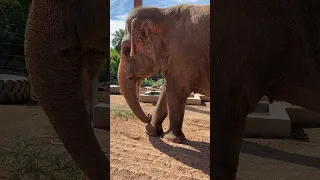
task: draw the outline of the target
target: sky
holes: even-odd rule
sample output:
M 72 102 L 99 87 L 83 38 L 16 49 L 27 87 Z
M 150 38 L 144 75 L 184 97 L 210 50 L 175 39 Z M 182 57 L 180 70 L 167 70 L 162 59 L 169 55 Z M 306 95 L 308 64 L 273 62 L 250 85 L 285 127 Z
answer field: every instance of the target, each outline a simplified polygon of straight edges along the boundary
M 113 37 L 112 34 L 116 31 L 120 29 L 125 29 L 125 22 L 126 18 L 129 13 L 133 8 L 133 0 L 111 0 L 110 3 L 110 46 Z M 143 0 L 143 6 L 150 6 L 162 8 L 163 7 L 167 7 L 179 4 L 210 4 L 210 0 Z

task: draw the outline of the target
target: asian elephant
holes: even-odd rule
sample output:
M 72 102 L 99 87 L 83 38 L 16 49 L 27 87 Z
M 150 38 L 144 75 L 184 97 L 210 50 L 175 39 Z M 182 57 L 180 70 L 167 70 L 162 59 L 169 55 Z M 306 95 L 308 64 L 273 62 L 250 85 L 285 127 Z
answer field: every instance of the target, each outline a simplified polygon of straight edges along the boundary
M 186 101 L 191 92 L 197 92 L 210 97 L 210 5 L 178 5 L 167 8 L 161 8 L 149 7 L 137 8 L 131 11 L 126 21 L 125 28 L 125 34 L 121 46 L 121 54 L 118 72 L 118 80 L 121 92 L 134 114 L 143 122 L 148 123 L 146 129 L 148 135 L 159 136 L 163 134 L 162 123 L 165 118 L 169 115 L 169 128 L 164 137 L 171 141 L 179 143 L 185 138 L 182 129 Z M 154 113 L 148 116 L 143 112 L 138 100 L 140 85 L 143 79 L 161 72 L 166 80 Z
M 301 1 L 297 0 L 266 0 L 252 1 L 240 0 L 236 1 L 230 0 L 214 0 L 212 10 L 213 15 L 211 21 L 212 25 L 211 48 L 212 55 L 211 66 L 212 95 L 211 128 L 211 175 L 213 180 L 235 180 L 236 176 L 242 139 L 244 132 L 246 115 L 251 112 L 264 94 L 274 100 L 283 101 L 320 113 L 320 1 L 316 0 Z
M 86 107 L 82 85 L 82 73 L 87 70 L 92 78 L 96 77 L 102 61 L 107 59 L 109 50 L 109 21 L 107 13 L 109 12 L 108 2 L 104 0 L 94 0 L 90 1 L 80 0 L 50 0 L 46 1 L 40 0 L 33 0 L 31 5 L 26 28 L 25 37 L 25 55 L 26 63 L 33 89 L 39 102 L 50 121 L 59 138 L 63 143 L 77 165 L 85 174 L 89 178 L 93 180 L 105 180 L 110 178 L 109 162 L 101 148 L 95 136 Z

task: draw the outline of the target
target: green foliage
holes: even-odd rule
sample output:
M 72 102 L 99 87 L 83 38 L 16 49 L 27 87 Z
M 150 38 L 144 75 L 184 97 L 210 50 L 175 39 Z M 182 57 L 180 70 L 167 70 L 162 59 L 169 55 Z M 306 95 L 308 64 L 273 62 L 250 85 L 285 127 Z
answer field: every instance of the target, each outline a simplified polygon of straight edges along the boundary
M 0 3 L 0 56 L 1 64 L 7 66 L 5 65 L 20 66 L 25 66 L 24 57 L 24 47 L 23 49 L 24 42 L 24 38 L 25 26 L 27 19 L 28 12 L 31 1 L 27 0 L 1 0 Z
M 159 79 L 155 82 L 151 85 L 153 86 L 159 86 L 163 85 L 164 81 L 162 77 L 161 79 Z
M 124 36 L 125 31 L 123 29 L 119 29 L 119 30 L 112 34 L 114 38 L 112 40 L 112 44 L 115 50 L 120 54 L 121 47 L 121 43 Z
M 23 0 L 1 0 L 0 3 L 0 40 L 2 41 L 6 40 L 7 41 L 22 42 L 21 46 L 22 45 L 23 45 L 25 26 L 27 19 L 28 12 L 29 6 L 31 1 Z
M 151 79 L 145 78 L 143 81 L 141 86 L 143 87 L 148 86 L 152 86 L 153 82 L 154 83 Z
M 15 13 L 18 13 L 18 17 L 22 12 L 22 8 L 18 0 L 1 0 L 0 3 L 0 20 L 1 24 L 0 25 L 1 35 L 0 37 L 2 37 L 7 34 L 8 34 L 8 30 L 9 30 L 16 25 L 10 23 L 15 22 L 17 16 L 15 16 Z
M 108 75 L 109 77 L 109 71 L 110 67 L 109 69 L 109 63 L 107 58 L 105 61 L 104 60 L 101 68 L 99 72 L 98 78 L 100 82 L 108 82 L 109 80 Z
M 117 82 L 117 74 L 120 61 L 120 56 L 116 50 L 114 49 L 110 49 L 110 81 L 113 82 Z
M 113 48 L 110 49 L 110 82 L 113 83 L 117 83 L 117 74 L 120 61 L 120 57 L 121 45 L 122 40 L 124 36 L 124 32 L 126 32 L 122 29 L 119 29 L 119 30 L 112 34 L 114 38 L 112 40 L 112 44 Z
M 112 106 L 110 110 L 111 112 L 111 117 L 117 117 L 119 118 L 128 120 L 129 119 L 135 119 L 136 117 L 131 110 L 124 108 L 118 107 L 120 106 L 114 105 L 116 106 Z

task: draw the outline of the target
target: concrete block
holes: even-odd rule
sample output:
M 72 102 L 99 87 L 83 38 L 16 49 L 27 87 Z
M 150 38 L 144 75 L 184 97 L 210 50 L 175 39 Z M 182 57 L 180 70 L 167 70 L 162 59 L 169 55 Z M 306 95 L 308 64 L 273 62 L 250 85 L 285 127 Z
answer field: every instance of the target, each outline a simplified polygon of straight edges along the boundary
M 102 103 L 98 103 L 94 108 L 93 116 L 93 120 L 92 124 L 94 128 L 109 130 L 110 132 L 110 104 Z
M 287 113 L 290 118 L 291 122 L 292 125 L 303 126 L 307 126 L 316 127 L 320 126 L 320 114 L 313 111 L 311 111 L 300 106 L 291 104 L 286 102 L 281 101 L 277 101 L 277 102 L 282 104 L 286 109 L 286 111 Z
M 269 102 L 264 101 L 260 101 L 260 103 L 259 101 L 255 109 L 251 114 L 254 115 L 270 115 L 270 106 Z
M 149 103 L 156 103 L 159 99 L 159 94 L 162 92 L 160 91 L 150 91 L 146 92 L 144 94 L 140 94 L 139 99 L 140 102 Z M 187 100 L 186 104 L 189 105 L 201 105 L 201 101 L 200 97 L 192 94 L 191 93 L 190 97 L 187 98 Z
M 188 97 L 187 100 L 186 104 L 189 105 L 201 105 L 201 98 L 197 95 L 192 96 L 194 97 Z
M 210 97 L 200 94 L 196 93 L 195 95 L 198 95 L 200 98 L 202 102 L 210 102 Z
M 262 102 L 260 101 L 257 106 L 256 111 L 252 113 L 247 116 L 245 135 L 245 137 L 257 137 L 270 138 L 289 137 L 291 132 L 291 121 L 286 111 L 286 105 L 280 102 L 273 102 L 273 104 L 269 104 L 269 106 L 267 106 L 268 102 Z
M 152 95 L 140 94 L 139 99 L 140 102 L 149 103 L 156 103 L 158 101 L 159 97 L 160 96 L 154 95 Z

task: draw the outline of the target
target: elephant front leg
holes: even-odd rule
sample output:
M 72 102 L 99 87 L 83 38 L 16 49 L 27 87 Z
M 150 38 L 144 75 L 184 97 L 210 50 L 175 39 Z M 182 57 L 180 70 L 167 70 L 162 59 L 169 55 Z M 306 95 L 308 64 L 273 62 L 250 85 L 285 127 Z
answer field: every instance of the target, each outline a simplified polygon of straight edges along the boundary
M 169 119 L 169 126 L 168 130 L 164 136 L 166 139 L 172 142 L 178 143 L 182 143 L 183 139 L 184 139 L 184 135 L 182 131 L 182 125 L 184 116 L 186 101 L 187 97 L 184 96 L 180 93 L 176 91 L 167 91 L 166 97 L 168 107 Z
M 156 106 L 156 109 L 152 116 L 151 122 L 146 126 L 146 133 L 151 136 L 160 136 L 164 133 L 163 132 L 162 124 L 168 113 L 167 108 L 166 93 L 166 89 L 165 84 L 162 88 L 160 96 Z

